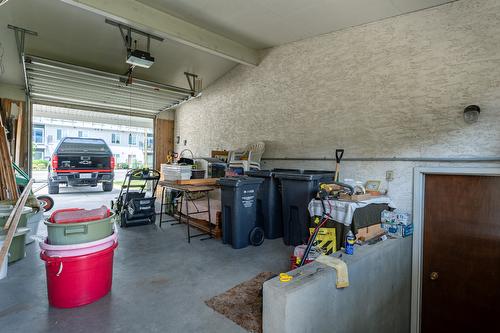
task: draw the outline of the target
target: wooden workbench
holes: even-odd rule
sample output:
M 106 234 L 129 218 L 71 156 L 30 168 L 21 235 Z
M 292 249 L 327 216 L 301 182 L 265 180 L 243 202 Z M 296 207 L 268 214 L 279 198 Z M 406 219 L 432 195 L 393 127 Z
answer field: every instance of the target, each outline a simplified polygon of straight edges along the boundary
M 174 181 L 169 181 L 163 180 L 165 181 L 159 181 L 159 186 L 166 188 L 168 188 L 179 191 L 191 192 L 192 193 L 197 192 L 210 191 L 215 189 L 215 186 L 199 185 L 182 184 L 178 184 Z
M 208 237 L 200 239 L 203 240 L 213 238 L 212 231 L 212 219 L 210 211 L 210 200 L 209 193 L 214 190 L 217 186 L 195 185 L 178 184 L 174 181 L 170 181 L 162 180 L 158 185 L 162 188 L 160 218 L 159 225 L 161 229 L 162 222 L 176 222 L 171 225 L 182 224 L 182 217 L 184 216 L 187 225 L 188 241 L 189 243 L 191 238 L 207 235 Z M 163 220 L 165 192 L 166 189 L 174 190 L 180 193 L 180 210 L 178 219 Z M 191 225 L 190 222 L 193 215 L 201 214 L 208 213 L 208 231 L 196 234 L 197 235 L 191 235 L 190 229 Z M 207 199 L 207 210 L 200 210 L 194 205 L 197 209 L 193 212 L 189 212 L 189 203 L 195 201 L 194 196 L 197 194 L 201 194 Z M 182 209 L 183 203 L 185 203 L 186 213 L 182 215 Z

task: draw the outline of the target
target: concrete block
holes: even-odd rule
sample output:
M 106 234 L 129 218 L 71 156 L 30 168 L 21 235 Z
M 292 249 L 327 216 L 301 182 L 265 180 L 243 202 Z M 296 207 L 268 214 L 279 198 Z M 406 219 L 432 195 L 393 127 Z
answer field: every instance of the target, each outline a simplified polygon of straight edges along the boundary
M 343 289 L 335 288 L 336 273 L 334 269 L 319 263 L 312 263 L 288 273 L 296 276 L 290 283 L 283 283 L 277 278 L 267 281 L 263 289 L 263 333 L 346 332 L 410 332 L 411 265 L 411 237 L 402 239 L 391 239 L 374 245 L 356 246 L 354 256 L 343 255 L 341 259 L 348 264 L 350 287 Z

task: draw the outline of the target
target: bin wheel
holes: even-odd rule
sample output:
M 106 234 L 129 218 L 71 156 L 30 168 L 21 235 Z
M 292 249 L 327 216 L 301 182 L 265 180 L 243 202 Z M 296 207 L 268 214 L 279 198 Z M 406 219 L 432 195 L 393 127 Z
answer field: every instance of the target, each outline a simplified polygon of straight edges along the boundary
M 250 243 L 255 246 L 260 246 L 264 241 L 264 233 L 263 229 L 259 227 L 256 227 L 251 230 L 249 238 L 250 238 Z

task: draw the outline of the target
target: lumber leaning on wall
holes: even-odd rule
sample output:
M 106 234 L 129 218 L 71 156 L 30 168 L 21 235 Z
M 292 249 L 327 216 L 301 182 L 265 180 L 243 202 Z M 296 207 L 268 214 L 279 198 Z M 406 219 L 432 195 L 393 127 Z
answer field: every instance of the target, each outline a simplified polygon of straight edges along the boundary
M 15 181 L 15 173 L 12 167 L 13 156 L 16 162 L 22 168 L 26 166 L 27 148 L 27 139 L 29 135 L 29 130 L 24 124 L 26 120 L 24 108 L 26 104 L 21 101 L 16 101 L 8 99 L 0 99 L 0 200 L 17 200 L 18 196 L 18 192 Z
M 5 128 L 3 126 L 0 120 L 0 173 L 1 171 L 0 180 L 0 185 L 1 189 L 0 194 L 0 200 L 4 200 L 11 199 L 16 200 L 18 197 L 17 187 L 15 182 L 15 178 L 11 157 L 9 150 Z

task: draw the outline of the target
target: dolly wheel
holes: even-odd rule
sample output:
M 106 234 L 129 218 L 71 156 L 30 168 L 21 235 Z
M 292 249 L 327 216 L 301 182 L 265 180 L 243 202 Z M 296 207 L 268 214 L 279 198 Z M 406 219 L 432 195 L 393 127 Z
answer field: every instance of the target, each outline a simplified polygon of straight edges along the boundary
M 264 233 L 263 229 L 259 227 L 256 227 L 252 229 L 249 236 L 250 240 L 250 243 L 255 246 L 260 246 L 264 241 Z

